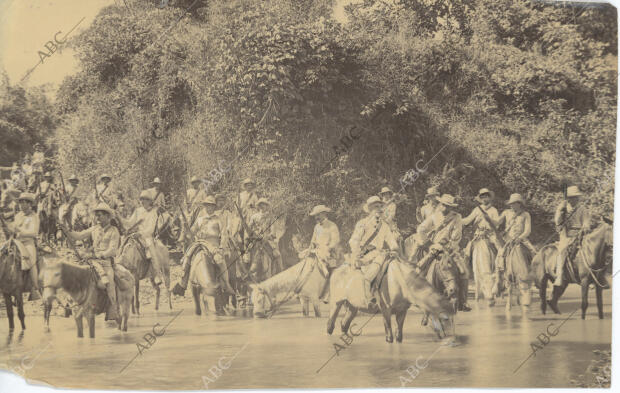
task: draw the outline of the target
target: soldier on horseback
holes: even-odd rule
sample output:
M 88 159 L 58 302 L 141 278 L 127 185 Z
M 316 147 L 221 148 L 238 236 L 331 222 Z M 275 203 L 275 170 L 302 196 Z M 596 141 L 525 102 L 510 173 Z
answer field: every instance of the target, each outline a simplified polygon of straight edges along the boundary
M 120 240 L 120 235 L 118 229 L 110 223 L 115 212 L 109 206 L 101 201 L 94 209 L 96 224 L 85 230 L 77 232 L 68 230 L 63 224 L 60 224 L 66 234 L 74 240 L 82 240 L 91 239 L 93 247 L 91 254 L 84 256 L 91 261 L 102 282 L 106 287 L 107 293 L 110 300 L 110 305 L 106 314 L 106 320 L 117 320 L 120 318 L 116 293 L 116 287 L 114 279 L 114 257 L 116 256 Z
M 207 250 L 214 263 L 219 267 L 220 271 L 219 277 L 223 280 L 226 292 L 234 295 L 235 293 L 230 284 L 226 264 L 221 246 L 221 224 L 219 216 L 215 214 L 216 202 L 213 196 L 208 196 L 202 202 L 204 209 L 201 215 L 199 215 L 191 229 L 191 231 L 200 242 Z M 183 267 L 184 274 L 180 283 L 177 283 L 173 289 L 173 293 L 180 296 L 183 296 L 188 284 L 191 267 L 191 257 L 197 244 L 195 243 L 188 249 L 184 258 Z
M 592 223 L 591 216 L 586 206 L 580 203 L 580 197 L 583 195 L 577 186 L 569 186 L 566 191 L 566 198 L 558 206 L 555 213 L 554 220 L 556 228 L 559 233 L 558 251 L 555 271 L 556 275 L 554 286 L 562 286 L 563 274 L 563 269 L 566 261 L 571 260 L 575 257 L 584 235 L 591 229 Z
M 310 245 L 310 247 L 299 254 L 300 259 L 306 258 L 309 254 L 314 254 L 318 261 L 320 267 L 327 279 L 321 292 L 320 299 L 327 303 L 327 296 L 329 285 L 329 279 L 333 270 L 338 267 L 338 262 L 341 257 L 340 240 L 340 233 L 337 225 L 328 219 L 327 214 L 333 210 L 324 205 L 317 205 L 312 210 L 309 215 L 316 218 L 316 223 Z
M 376 298 L 374 294 L 378 283 L 372 289 L 371 284 L 379 272 L 384 262 L 388 256 L 393 257 L 398 256 L 399 245 L 396 237 L 391 228 L 389 223 L 385 221 L 383 212 L 384 202 L 377 196 L 372 196 L 367 201 L 364 207 L 364 211 L 369 214 L 357 222 L 349 242 L 351 250 L 351 263 L 356 269 L 360 269 L 364 275 L 365 297 L 367 300 L 369 310 L 376 306 Z
M 113 209 L 118 208 L 121 203 L 120 196 L 113 188 L 111 184 L 112 177 L 107 174 L 102 174 L 99 179 L 101 181 L 95 185 L 95 189 L 91 196 L 90 206 L 98 206 L 98 204 L 102 202 L 105 203 Z
M 529 240 L 529 236 L 531 232 L 531 217 L 529 212 L 525 211 L 525 202 L 522 196 L 517 193 L 513 193 L 510 197 L 507 203 L 511 209 L 503 211 L 497 223 L 497 228 L 505 222 L 505 232 L 504 234 L 505 246 L 499 250 L 497 258 L 497 265 L 500 271 L 505 270 L 505 262 L 506 252 L 512 247 L 519 243 L 524 245 L 531 252 L 532 256 L 536 254 L 536 249 Z
M 283 270 L 282 257 L 279 249 L 278 240 L 275 235 L 274 230 L 274 222 L 273 214 L 269 211 L 270 205 L 269 201 L 265 198 L 261 198 L 255 203 L 259 211 L 250 216 L 248 224 L 250 229 L 254 235 L 260 237 L 262 240 L 262 244 L 270 255 L 272 262 L 281 270 Z M 250 205 L 246 203 L 246 208 L 251 210 Z
M 158 231 L 163 224 L 158 211 L 155 207 L 153 203 L 154 196 L 151 190 L 143 190 L 140 194 L 139 198 L 142 206 L 138 207 L 129 218 L 125 219 L 117 215 L 117 217 L 125 228 L 137 227 L 137 231 L 140 235 L 141 239 L 144 243 L 143 245 L 146 251 L 145 256 L 151 263 L 156 274 L 154 284 L 161 284 L 161 279 L 162 269 L 166 262 L 161 260 L 163 257 L 157 248 L 159 246 L 166 248 L 160 241 L 156 239 Z
M 190 220 L 188 224 L 191 228 L 201 208 L 201 203 L 206 196 L 204 190 L 200 189 L 201 180 L 195 176 L 192 176 L 190 180 L 191 187 L 187 191 L 186 207 L 187 215 Z
M 166 210 L 166 205 L 165 196 L 161 188 L 161 180 L 156 176 L 151 183 L 153 187 L 150 190 L 154 196 L 153 203 L 157 209 L 159 209 L 160 214 Z
M 429 242 L 431 243 L 429 254 L 419 262 L 421 269 L 425 271 L 425 266 L 429 266 L 432 261 L 442 253 L 444 254 L 441 258 L 448 258 L 448 263 L 452 264 L 458 268 L 459 275 L 458 284 L 458 300 L 457 305 L 459 311 L 472 311 L 467 302 L 469 271 L 470 271 L 461 254 L 459 245 L 462 235 L 462 216 L 453 209 L 458 206 L 453 195 L 448 194 L 444 194 L 437 199 L 438 204 L 433 213 L 423 221 L 417 229 L 417 235 L 419 240 L 416 245 L 416 249 L 412 255 L 416 255 L 418 247 L 422 247 Z
M 20 211 L 16 214 L 13 222 L 8 224 L 9 231 L 12 232 L 15 238 L 15 242 L 21 254 L 21 267 L 22 271 L 29 271 L 32 286 L 30 300 L 36 300 L 40 299 L 40 292 L 38 286 L 37 254 L 36 241 L 39 231 L 39 218 L 34 209 L 36 197 L 31 193 L 21 193 L 18 200 Z
M 257 211 L 258 207 L 258 201 L 259 199 L 255 191 L 255 183 L 251 178 L 247 178 L 242 182 L 243 189 L 240 193 L 238 197 L 238 204 L 242 211 L 244 217 L 251 217 Z
M 419 223 L 421 223 L 433 214 L 437 205 L 438 205 L 437 199 L 440 195 L 437 187 L 429 187 L 427 191 L 425 198 L 425 202 L 423 206 L 417 210 L 417 219 Z

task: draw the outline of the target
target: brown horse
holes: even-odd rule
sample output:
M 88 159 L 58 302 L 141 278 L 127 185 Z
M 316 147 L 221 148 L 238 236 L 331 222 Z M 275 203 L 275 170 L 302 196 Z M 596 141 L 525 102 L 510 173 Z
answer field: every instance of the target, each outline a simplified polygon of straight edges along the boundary
M 21 268 L 21 256 L 18 248 L 14 240 L 11 238 L 1 246 L 0 257 L 0 290 L 4 297 L 9 324 L 9 330 L 14 330 L 14 323 L 13 304 L 17 307 L 18 317 L 20 321 L 22 329 L 25 329 L 25 316 L 23 306 L 23 298 L 22 293 L 28 291 L 25 287 L 27 277 L 25 277 Z
M 394 258 L 388 265 L 387 272 L 383 275 L 379 284 L 379 308 L 383 317 L 387 343 L 392 343 L 394 339 L 391 324 L 391 314 L 395 315 L 397 325 L 396 330 L 396 342 L 402 342 L 404 321 L 409 307 L 414 305 L 430 315 L 433 321 L 433 328 L 440 339 L 444 338 L 453 333 L 454 326 L 453 322 L 454 308 L 447 298 L 434 288 L 422 277 L 415 272 L 413 267 Z M 333 271 L 330 283 L 330 313 L 327 325 L 328 334 L 333 333 L 335 321 L 342 306 L 346 305 L 346 313 L 341 324 L 341 329 L 344 334 L 348 332 L 352 322 L 358 311 L 369 312 L 361 296 L 363 292 L 364 278 L 361 272 L 357 271 L 348 265 L 344 265 Z
M 170 270 L 168 258 L 162 258 L 165 262 L 165 266 L 162 266 L 162 272 L 156 272 L 152 264 L 146 257 L 146 251 L 139 239 L 139 234 L 132 233 L 125 238 L 116 259 L 116 263 L 125 267 L 132 273 L 135 283 L 135 288 L 134 303 L 132 303 L 132 312 L 139 314 L 140 307 L 139 296 L 139 287 L 140 281 L 148 277 L 156 293 L 155 306 L 155 310 L 159 310 L 160 292 L 160 284 L 156 283 L 155 279 L 158 275 L 163 277 L 164 284 L 166 289 L 170 288 Z M 172 309 L 171 293 L 167 290 L 169 307 Z M 157 246 L 160 248 L 166 246 Z
M 61 288 L 71 296 L 76 304 L 74 311 L 78 337 L 83 337 L 83 317 L 85 317 L 89 326 L 89 338 L 95 338 L 95 316 L 106 311 L 110 302 L 105 289 L 99 285 L 93 268 L 64 262 L 60 262 L 44 267 L 40 274 L 44 286 L 43 298 L 45 306 L 45 319 L 49 324 L 49 314 L 53 300 L 56 296 L 56 290 Z M 114 266 L 117 297 L 121 318 L 117 321 L 119 330 L 127 331 L 127 323 L 129 315 L 129 309 L 132 299 L 132 290 L 135 284 L 131 273 L 122 266 Z
M 605 250 L 613 244 L 613 233 L 611 223 L 606 220 L 590 233 L 584 236 L 580 249 L 572 262 L 564 270 L 563 286 L 554 286 L 551 300 L 547 302 L 546 297 L 547 284 L 549 280 L 554 281 L 557 251 L 557 246 L 552 244 L 542 248 L 534 258 L 533 263 L 533 270 L 536 276 L 536 283 L 538 287 L 541 301 L 541 311 L 545 315 L 547 303 L 555 313 L 559 314 L 558 301 L 568 285 L 573 283 L 581 285 L 582 302 L 581 300 L 582 319 L 585 319 L 588 302 L 588 289 L 590 284 L 595 284 L 598 313 L 599 319 L 603 319 L 603 310 L 602 295 L 604 276 L 607 266 L 605 262 Z M 570 273 L 571 267 L 574 274 Z

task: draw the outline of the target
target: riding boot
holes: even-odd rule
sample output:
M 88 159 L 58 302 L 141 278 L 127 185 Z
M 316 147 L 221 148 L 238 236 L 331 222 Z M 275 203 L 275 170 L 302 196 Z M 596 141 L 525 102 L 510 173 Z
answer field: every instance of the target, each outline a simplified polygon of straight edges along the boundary
M 106 289 L 110 303 L 106 313 L 105 320 L 116 320 L 120 319 L 119 311 L 118 310 L 118 305 L 116 297 L 115 285 L 113 281 L 109 281 L 106 285 Z
M 467 302 L 468 290 L 468 279 L 466 278 L 461 278 L 459 288 L 459 303 L 458 310 L 461 311 L 468 312 L 472 309 L 468 306 Z
M 190 261 L 186 258 L 184 265 L 184 274 L 180 283 L 176 283 L 172 291 L 173 294 L 180 296 L 184 296 L 184 294 L 188 284 L 190 272 L 191 270 L 191 265 Z
M 328 269 L 328 275 L 325 282 L 323 287 L 320 293 L 319 300 L 320 300 L 326 304 L 328 303 L 329 299 L 329 288 L 331 273 L 333 269 L 329 268 Z
M 30 294 L 28 298 L 28 301 L 35 301 L 41 299 L 41 295 L 40 291 L 38 287 L 38 275 L 37 266 L 35 265 L 30 269 L 29 273 L 31 281 L 31 289 Z

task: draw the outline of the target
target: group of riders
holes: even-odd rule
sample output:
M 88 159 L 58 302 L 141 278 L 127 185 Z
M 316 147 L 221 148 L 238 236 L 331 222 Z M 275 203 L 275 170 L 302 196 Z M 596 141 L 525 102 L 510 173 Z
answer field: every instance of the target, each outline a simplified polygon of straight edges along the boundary
M 157 272 L 166 257 L 161 251 L 163 232 L 176 231 L 174 238 L 183 246 L 183 278 L 173 289 L 174 294 L 183 295 L 188 285 L 193 250 L 198 240 L 222 275 L 218 275 L 223 293 L 239 296 L 239 288 L 231 284 L 230 264 L 238 256 L 236 273 L 247 271 L 250 253 L 241 253 L 239 245 L 245 242 L 246 248 L 253 248 L 252 241 L 259 241 L 275 267 L 270 274 L 284 269 L 278 243 L 281 236 L 273 229 L 274 215 L 269 200 L 258 196 L 253 179 L 245 179 L 231 206 L 226 194 L 210 194 L 201 179 L 192 176 L 183 204 L 174 218 L 158 177 L 152 180 L 152 186 L 139 194 L 139 206 L 128 214 L 124 199 L 114 186 L 112 175 L 102 174 L 92 192 L 83 198 L 77 192 L 81 180 L 76 175 L 70 176 L 66 185 L 61 175 L 57 178 L 50 172 L 43 172 L 42 152 L 10 167 L 10 179 L 3 181 L 0 217 L 5 238 L 12 237 L 21 254 L 21 269 L 29 272 L 32 282 L 31 301 L 40 297 L 37 275 L 37 248 L 63 241 L 73 246 L 79 241 L 89 246 L 81 258 L 88 259 L 106 286 L 111 305 L 105 319 L 119 319 L 114 280 L 114 261 L 121 243 L 121 234 L 137 233 L 144 250 L 145 256 Z M 482 241 L 492 252 L 496 286 L 507 280 L 517 271 L 529 271 L 531 260 L 538 250 L 528 240 L 531 230 L 531 217 L 525 199 L 518 193 L 512 194 L 506 204 L 508 208 L 501 213 L 493 205 L 495 198 L 494 192 L 486 188 L 480 189 L 476 198 L 478 204 L 465 219 L 457 211 L 458 204 L 454 195 L 440 193 L 437 186 L 427 190 L 423 205 L 417 209 L 418 226 L 414 234 L 404 240 L 396 224 L 398 195 L 386 186 L 377 195 L 369 196 L 363 208 L 366 215 L 357 222 L 349 241 L 350 254 L 344 255 L 338 225 L 329 219 L 331 209 L 324 205 L 315 206 L 309 214 L 317 220 L 309 247 L 299 254 L 302 259 L 312 253 L 324 270 L 330 273 L 343 262 L 362 272 L 366 283 L 364 296 L 370 309 L 376 306 L 377 288 L 372 284 L 387 258 L 399 258 L 411 264 L 430 281 L 434 264 L 449 265 L 456 273 L 455 306 L 461 311 L 471 311 L 467 299 L 473 251 Z M 566 188 L 565 197 L 557 208 L 554 218 L 560 237 L 554 285 L 560 286 L 564 277 L 562 273 L 566 260 L 574 257 L 581 238 L 592 228 L 592 220 L 588 210 L 580 201 L 582 193 L 577 186 Z M 460 245 L 464 226 L 472 225 L 473 237 L 463 250 Z M 528 257 L 507 262 L 508 256 L 515 247 L 521 247 Z M 42 221 L 53 218 L 56 222 L 47 233 L 41 233 Z M 524 279 L 516 283 L 522 292 L 529 294 L 530 284 Z M 530 297 L 526 295 L 521 300 L 523 307 L 529 307 Z

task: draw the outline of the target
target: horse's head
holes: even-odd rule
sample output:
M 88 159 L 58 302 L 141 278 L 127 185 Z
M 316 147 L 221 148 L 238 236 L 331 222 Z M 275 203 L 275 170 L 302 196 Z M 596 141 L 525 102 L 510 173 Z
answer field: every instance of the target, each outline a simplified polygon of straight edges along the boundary
M 263 288 L 258 284 L 250 284 L 250 288 L 252 289 L 251 297 L 251 301 L 253 305 L 253 313 L 255 318 L 265 318 L 269 312 L 273 309 L 273 302 L 271 298 Z
M 437 315 L 430 315 L 430 326 L 436 333 L 440 339 L 446 338 L 455 334 L 454 329 L 454 314 L 446 312 L 442 312 Z
M 62 286 L 62 267 L 61 263 L 56 263 L 47 266 L 43 268 L 39 274 L 39 280 L 42 284 L 43 288 L 43 303 L 48 306 L 51 306 L 52 302 L 56 296 L 56 290 Z

